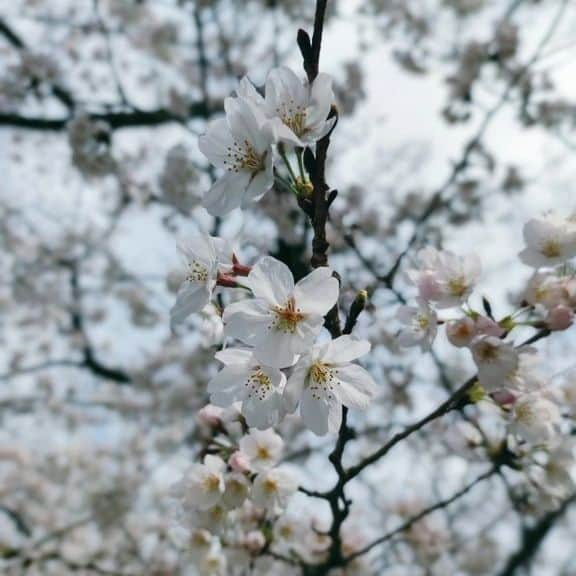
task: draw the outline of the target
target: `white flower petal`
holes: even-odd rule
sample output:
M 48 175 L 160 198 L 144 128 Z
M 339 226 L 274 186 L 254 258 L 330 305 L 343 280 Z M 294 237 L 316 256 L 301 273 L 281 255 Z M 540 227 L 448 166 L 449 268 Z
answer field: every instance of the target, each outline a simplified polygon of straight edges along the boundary
M 251 345 L 258 344 L 265 336 L 268 326 L 272 323 L 273 319 L 269 308 L 264 300 L 258 299 L 253 299 L 234 303 L 226 307 L 223 317 L 226 335 L 237 338 L 246 344 Z
M 314 395 L 307 387 L 303 394 L 300 409 L 303 422 L 311 431 L 320 436 L 329 433 L 334 433 L 338 431 L 341 425 L 342 413 L 342 406 L 333 395 L 328 397 L 324 396 L 320 397 Z
M 229 149 L 234 145 L 234 142 L 228 124 L 225 119 L 217 119 L 210 124 L 207 133 L 201 136 L 198 141 L 200 150 L 212 164 L 220 168 L 226 168 L 226 163 L 228 156 Z
M 286 384 L 283 395 L 283 408 L 286 413 L 293 413 L 296 409 L 300 401 L 305 384 L 308 377 L 312 360 L 312 356 L 308 355 L 303 357 L 298 361 L 291 374 Z
M 243 171 L 238 172 L 229 172 L 224 175 L 218 180 L 214 184 L 204 195 L 202 203 L 208 212 L 214 216 L 223 216 L 235 209 L 240 207 L 244 193 L 250 181 L 250 173 Z
M 336 304 L 339 294 L 339 284 L 337 279 L 332 276 L 332 271 L 326 267 L 321 267 L 316 269 L 299 281 L 294 289 L 294 296 L 298 306 L 305 314 L 317 314 L 323 316 Z
M 346 363 L 361 357 L 368 353 L 371 348 L 371 344 L 366 340 L 359 340 L 349 335 L 344 335 L 335 339 L 328 343 L 323 354 L 318 357 L 325 362 L 336 365 Z
M 293 350 L 298 341 L 294 341 L 293 334 L 271 329 L 255 346 L 254 354 L 258 361 L 265 365 L 277 368 L 284 368 L 293 365 L 296 359 L 296 354 Z
M 241 143 L 248 141 L 254 148 L 256 152 L 261 153 L 268 147 L 269 141 L 258 123 L 250 105 L 243 98 L 235 98 L 227 97 L 224 102 L 226 117 L 231 132 L 236 142 Z
M 370 404 L 377 392 L 377 387 L 369 372 L 360 366 L 353 364 L 338 368 L 337 375 L 340 384 L 338 388 L 338 395 L 341 402 L 347 407 L 365 410 Z
M 248 366 L 253 363 L 252 349 L 240 348 L 227 348 L 217 352 L 214 357 L 225 365 L 238 364 L 242 364 Z
M 266 158 L 266 168 L 253 176 L 249 183 L 242 200 L 242 207 L 244 208 L 248 207 L 250 203 L 258 200 L 267 192 L 271 189 L 274 183 L 273 164 L 272 154 L 270 152 Z
M 294 280 L 290 270 L 283 262 L 271 257 L 267 256 L 260 259 L 253 267 L 247 279 L 247 284 L 253 291 L 255 297 L 264 299 L 273 306 L 284 306 L 294 291 Z
M 211 291 L 207 283 L 203 284 L 192 283 L 185 281 L 179 288 L 176 301 L 170 312 L 171 322 L 174 325 L 180 323 L 184 320 L 191 314 L 201 311 L 210 302 Z

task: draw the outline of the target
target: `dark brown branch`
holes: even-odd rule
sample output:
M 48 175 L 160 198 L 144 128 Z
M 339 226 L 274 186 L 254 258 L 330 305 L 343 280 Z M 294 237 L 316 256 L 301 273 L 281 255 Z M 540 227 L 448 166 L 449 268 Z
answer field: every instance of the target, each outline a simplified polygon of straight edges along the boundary
M 5 20 L 0 19 L 0 32 L 14 48 L 21 52 L 24 52 L 28 50 L 26 44 L 22 39 L 8 24 Z M 68 90 L 61 86 L 55 83 L 51 83 L 50 87 L 54 96 L 69 110 L 72 111 L 75 107 L 74 99 Z
M 113 112 L 102 112 L 87 114 L 92 120 L 105 122 L 113 129 L 151 127 L 172 123 L 181 123 L 190 118 L 205 118 L 211 116 L 216 109 L 216 104 L 212 107 L 207 107 L 204 102 L 193 103 L 189 108 L 187 118 L 183 118 L 166 109 Z M 16 113 L 0 113 L 0 126 L 8 126 L 19 128 L 43 131 L 63 131 L 72 117 L 49 118 L 22 116 Z
M 129 374 L 118 368 L 108 366 L 99 361 L 95 354 L 93 347 L 88 337 L 84 323 L 84 318 L 81 303 L 81 292 L 79 278 L 78 264 L 73 261 L 62 261 L 61 266 L 69 270 L 70 276 L 70 286 L 72 299 L 71 316 L 72 329 L 80 335 L 82 339 L 82 352 L 83 358 L 80 365 L 90 370 L 92 373 L 101 378 L 113 381 L 120 384 L 129 384 L 132 380 Z

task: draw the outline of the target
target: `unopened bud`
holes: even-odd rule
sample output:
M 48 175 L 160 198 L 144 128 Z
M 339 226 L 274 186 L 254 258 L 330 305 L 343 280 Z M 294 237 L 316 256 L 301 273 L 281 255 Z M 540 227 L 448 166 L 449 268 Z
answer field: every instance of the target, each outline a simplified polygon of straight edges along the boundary
M 295 188 L 297 192 L 298 196 L 306 197 L 311 197 L 314 191 L 314 187 L 312 183 L 309 179 L 305 178 L 297 177 L 295 184 Z

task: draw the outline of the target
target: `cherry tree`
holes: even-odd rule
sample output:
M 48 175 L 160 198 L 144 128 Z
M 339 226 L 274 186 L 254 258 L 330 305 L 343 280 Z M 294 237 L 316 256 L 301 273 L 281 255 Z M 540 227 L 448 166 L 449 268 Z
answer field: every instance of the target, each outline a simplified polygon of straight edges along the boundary
M 304 575 L 519 574 L 533 566 L 541 574 L 569 574 L 575 567 L 559 550 L 573 537 L 575 372 L 561 356 L 570 356 L 576 300 L 576 211 L 563 200 L 541 209 L 526 200 L 530 216 L 508 220 L 523 248 L 507 254 L 517 272 L 500 274 L 496 283 L 486 283 L 488 242 L 450 242 L 450 230 L 470 230 L 489 214 L 528 198 L 523 168 L 501 162 L 488 137 L 498 115 L 511 109 L 520 128 L 539 131 L 570 155 L 573 106 L 541 63 L 571 48 L 555 44 L 564 21 L 575 16 L 569 2 L 512 2 L 497 7 L 483 1 L 393 2 L 186 2 L 97 0 L 86 7 L 64 1 L 43 12 L 32 1 L 0 18 L 6 61 L 0 80 L 0 125 L 6 130 L 8 190 L 47 188 L 53 206 L 2 195 L 4 345 L 2 463 L 3 496 L 0 502 L 0 561 L 7 574 L 99 574 Z M 373 166 L 365 157 L 366 143 L 351 131 L 364 112 L 369 74 L 361 68 L 380 41 L 391 47 L 394 65 L 421 82 L 434 68 L 448 70 L 442 119 L 456 133 L 472 125 L 440 186 L 413 191 L 402 186 L 417 172 L 422 159 L 410 148 L 390 151 Z M 335 76 L 323 70 L 334 37 L 358 44 L 354 58 L 337 59 Z M 545 22 L 522 35 L 525 18 Z M 42 46 L 65 47 L 59 62 Z M 57 186 L 43 160 L 65 179 Z

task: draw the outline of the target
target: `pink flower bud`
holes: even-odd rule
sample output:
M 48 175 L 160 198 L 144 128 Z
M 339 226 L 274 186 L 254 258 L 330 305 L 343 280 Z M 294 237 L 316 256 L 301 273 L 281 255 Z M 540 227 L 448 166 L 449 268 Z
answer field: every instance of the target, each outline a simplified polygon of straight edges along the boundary
M 546 321 L 548 329 L 558 331 L 565 330 L 572 325 L 574 318 L 574 311 L 566 306 L 560 305 L 550 309 Z
M 243 540 L 243 546 L 250 552 L 255 554 L 259 552 L 263 549 L 266 544 L 266 540 L 262 532 L 257 530 L 255 530 L 246 534 Z
M 233 471 L 244 473 L 250 471 L 250 465 L 248 457 L 245 454 L 238 450 L 231 455 L 228 461 L 228 464 Z
M 198 424 L 210 427 L 217 427 L 221 425 L 222 421 L 221 419 L 223 410 L 220 408 L 210 404 L 209 404 L 200 409 L 197 415 L 197 420 Z
M 470 318 L 466 317 L 461 319 L 448 322 L 446 326 L 446 334 L 450 342 L 457 347 L 464 347 L 469 346 L 476 333 L 476 327 L 474 321 Z
M 501 406 L 509 406 L 513 405 L 516 401 L 517 397 L 514 393 L 508 390 L 500 390 L 491 394 L 494 401 Z

